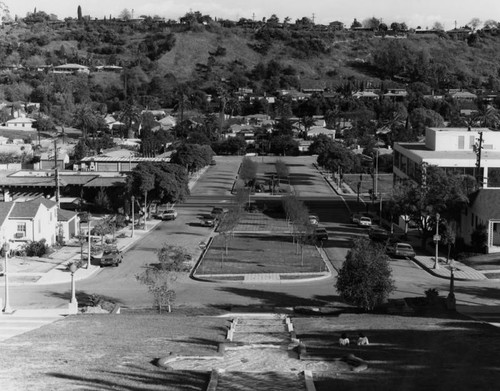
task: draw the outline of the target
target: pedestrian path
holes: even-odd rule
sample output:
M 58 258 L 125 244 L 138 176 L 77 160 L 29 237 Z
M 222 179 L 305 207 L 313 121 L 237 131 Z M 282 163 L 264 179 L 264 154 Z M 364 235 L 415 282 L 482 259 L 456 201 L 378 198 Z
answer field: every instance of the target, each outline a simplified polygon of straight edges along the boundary
M 44 326 L 64 318 L 69 312 L 65 309 L 42 309 L 38 310 L 16 310 L 11 314 L 0 313 L 0 342 Z

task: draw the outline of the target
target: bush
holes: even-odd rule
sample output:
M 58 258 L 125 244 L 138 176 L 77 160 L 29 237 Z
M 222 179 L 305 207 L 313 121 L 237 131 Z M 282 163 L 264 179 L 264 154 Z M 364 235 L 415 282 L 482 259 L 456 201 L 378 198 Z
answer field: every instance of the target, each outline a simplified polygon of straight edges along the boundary
M 41 239 L 40 241 L 31 241 L 27 243 L 24 247 L 24 252 L 25 252 L 27 256 L 35 256 L 40 257 L 44 255 L 48 252 L 48 246 L 45 239 Z

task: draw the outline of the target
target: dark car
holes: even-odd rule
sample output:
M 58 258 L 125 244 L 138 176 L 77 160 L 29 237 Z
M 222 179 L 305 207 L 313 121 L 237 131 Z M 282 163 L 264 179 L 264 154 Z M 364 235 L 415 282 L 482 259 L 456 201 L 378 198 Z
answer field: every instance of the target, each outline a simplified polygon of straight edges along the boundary
M 413 248 L 410 244 L 406 243 L 398 242 L 393 242 L 395 243 L 390 243 L 386 248 L 386 252 L 389 256 L 394 257 L 404 257 L 413 258 L 417 255 L 416 254 Z
M 105 250 L 100 260 L 100 265 L 101 267 L 108 266 L 112 266 L 116 267 L 122 262 L 123 258 L 121 251 L 117 250 Z
M 214 227 L 216 222 L 214 218 L 208 217 L 210 218 L 203 218 L 201 221 L 201 225 L 205 227 Z
M 311 237 L 312 239 L 316 241 L 326 241 L 329 239 L 327 230 L 324 228 L 316 227 Z
M 246 203 L 244 208 L 245 210 L 246 211 L 250 213 L 255 213 L 259 212 L 259 209 L 255 202 L 248 202 L 250 203 Z
M 384 229 L 383 228 L 375 227 L 371 227 L 368 234 L 370 239 L 374 241 L 384 242 L 390 238 L 390 233 Z
M 211 216 L 216 218 L 220 217 L 225 214 L 228 213 L 229 210 L 226 208 L 218 207 L 214 207 L 211 212 Z

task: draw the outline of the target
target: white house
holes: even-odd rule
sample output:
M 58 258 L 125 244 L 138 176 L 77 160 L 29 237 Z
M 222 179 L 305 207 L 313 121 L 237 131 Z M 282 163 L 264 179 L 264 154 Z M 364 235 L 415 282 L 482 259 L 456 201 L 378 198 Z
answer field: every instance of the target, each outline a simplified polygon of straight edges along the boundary
M 5 122 L 5 126 L 9 128 L 12 128 L 24 130 L 34 130 L 36 129 L 32 126 L 36 121 L 35 119 L 24 117 L 17 117 L 19 118 L 14 118 L 9 120 Z
M 0 237 L 13 243 L 11 247 L 15 249 L 20 247 L 25 243 L 29 241 L 38 241 L 45 238 L 47 245 L 52 245 L 56 243 L 57 223 L 57 204 L 43 197 L 40 197 L 33 200 L 22 202 L 8 202 L 0 203 Z

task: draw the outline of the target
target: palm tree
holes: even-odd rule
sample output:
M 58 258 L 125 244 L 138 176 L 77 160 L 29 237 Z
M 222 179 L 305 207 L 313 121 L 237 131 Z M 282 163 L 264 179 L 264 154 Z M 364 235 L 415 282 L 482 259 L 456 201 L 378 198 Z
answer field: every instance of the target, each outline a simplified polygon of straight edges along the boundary
M 119 121 L 123 122 L 128 133 L 127 136 L 129 138 L 133 137 L 133 132 L 132 127 L 134 123 L 140 123 L 141 119 L 140 113 L 138 107 L 133 104 L 135 103 L 127 103 L 122 111 L 119 116 Z
M 486 127 L 494 129 L 500 125 L 500 114 L 497 109 L 490 105 L 487 105 L 482 108 L 473 116 L 473 120 L 481 127 Z
M 73 116 L 73 126 L 82 129 L 84 139 L 87 141 L 88 133 L 94 131 L 97 127 L 98 123 L 97 118 L 94 112 L 90 106 L 85 104 L 77 106 L 76 110 Z

